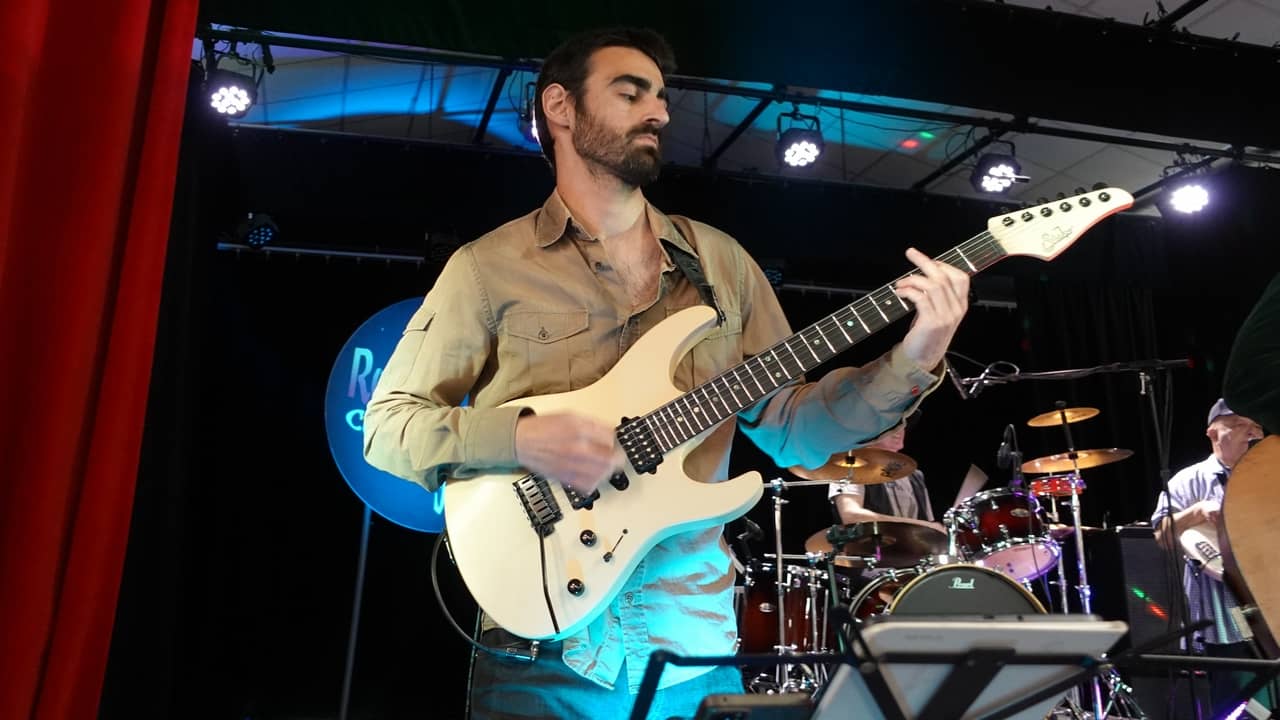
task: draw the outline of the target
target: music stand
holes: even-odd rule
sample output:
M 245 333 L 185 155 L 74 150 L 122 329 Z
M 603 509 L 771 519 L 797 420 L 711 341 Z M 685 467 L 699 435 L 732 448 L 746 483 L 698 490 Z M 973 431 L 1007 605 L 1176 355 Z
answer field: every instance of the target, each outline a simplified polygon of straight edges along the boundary
M 901 717 L 928 720 L 1011 717 L 1020 720 L 1041 720 L 1060 702 L 1070 688 L 1098 671 L 1100 659 L 1128 630 L 1126 623 L 1085 615 L 975 617 L 897 616 L 872 619 L 863 633 Z M 843 720 L 850 719 L 889 720 L 896 715 L 870 691 L 864 673 L 847 664 L 840 667 L 821 697 L 811 720 Z
M 1127 624 L 1084 615 L 984 616 L 887 616 L 867 620 L 865 630 L 854 627 L 855 647 L 866 648 L 853 654 L 741 655 L 698 658 L 657 651 L 651 655 L 631 716 L 632 720 L 645 720 L 664 665 L 762 665 L 818 663 L 840 665 L 831 681 L 822 689 L 812 714 L 796 715 L 797 710 L 778 707 L 773 717 L 818 720 L 868 719 L 873 720 L 955 720 L 959 718 L 1042 718 L 1070 688 L 1099 671 L 1099 659 L 1127 630 Z M 699 718 L 743 717 L 742 713 L 708 714 L 709 705 L 727 705 L 721 696 L 705 700 Z

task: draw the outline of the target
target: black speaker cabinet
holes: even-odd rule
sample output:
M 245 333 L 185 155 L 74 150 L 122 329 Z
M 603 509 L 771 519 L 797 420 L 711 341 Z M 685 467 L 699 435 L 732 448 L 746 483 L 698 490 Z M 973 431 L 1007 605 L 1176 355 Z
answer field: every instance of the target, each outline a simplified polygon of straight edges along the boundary
M 1166 552 L 1156 544 L 1152 528 L 1148 526 L 1127 526 L 1085 533 L 1086 570 L 1092 591 L 1092 610 L 1107 620 L 1120 620 L 1128 623 L 1131 632 L 1114 650 L 1119 652 L 1158 637 L 1171 629 L 1173 616 L 1183 604 L 1182 569 L 1180 561 L 1172 565 Z M 1195 720 L 1197 703 L 1202 711 L 1201 717 L 1209 717 L 1208 682 L 1204 676 L 1184 673 L 1162 677 L 1138 676 L 1125 673 L 1125 680 L 1134 687 L 1133 698 L 1152 720 Z M 1069 583 L 1076 583 L 1074 538 L 1067 537 L 1063 542 Z M 1180 641 L 1174 640 L 1148 652 L 1181 654 Z M 1076 589 L 1072 586 L 1072 601 L 1078 603 Z

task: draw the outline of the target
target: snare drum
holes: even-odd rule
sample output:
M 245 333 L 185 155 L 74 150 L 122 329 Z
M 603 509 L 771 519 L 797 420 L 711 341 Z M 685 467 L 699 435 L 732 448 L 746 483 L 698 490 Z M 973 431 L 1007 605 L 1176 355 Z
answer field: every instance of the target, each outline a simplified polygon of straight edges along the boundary
M 826 652 L 835 650 L 835 626 L 828 618 L 827 610 L 831 605 L 829 576 L 825 569 L 790 564 L 782 568 L 783 590 L 781 613 L 784 619 L 784 636 L 782 644 L 798 652 Z M 739 651 L 745 653 L 776 653 L 779 642 L 779 601 L 777 587 L 777 565 L 763 561 L 748 567 L 745 576 L 743 599 L 739 615 Z M 850 576 L 835 573 L 839 605 L 848 605 L 852 596 Z
M 947 514 L 947 520 L 956 539 L 957 548 L 965 559 L 999 571 L 1019 582 L 1026 582 L 1043 576 L 1056 566 L 1060 552 L 1059 544 L 1052 538 L 1038 501 L 1033 495 L 1009 488 L 997 488 L 971 496 Z

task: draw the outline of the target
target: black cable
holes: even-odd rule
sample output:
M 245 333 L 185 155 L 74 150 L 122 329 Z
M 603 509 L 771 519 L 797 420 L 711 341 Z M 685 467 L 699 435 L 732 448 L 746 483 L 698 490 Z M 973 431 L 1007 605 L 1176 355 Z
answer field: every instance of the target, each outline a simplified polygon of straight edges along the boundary
M 432 551 L 431 564 L 431 577 L 433 590 L 442 612 L 449 625 L 468 643 L 475 648 L 497 657 L 531 661 L 536 658 L 536 643 L 532 652 L 526 652 L 519 648 L 511 648 L 495 649 L 478 642 L 462 630 L 450 613 L 439 586 L 437 570 L 439 551 L 448 532 L 443 532 L 438 535 Z
M 539 539 L 542 582 L 544 596 L 555 634 L 559 634 L 560 630 L 550 594 L 547 579 L 547 571 L 545 551 L 545 536 L 539 533 Z

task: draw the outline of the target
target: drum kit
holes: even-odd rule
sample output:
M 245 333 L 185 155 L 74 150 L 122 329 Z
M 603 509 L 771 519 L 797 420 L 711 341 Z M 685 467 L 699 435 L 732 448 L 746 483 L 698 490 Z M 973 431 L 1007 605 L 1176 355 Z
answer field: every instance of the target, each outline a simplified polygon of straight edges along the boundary
M 960 500 L 944 514 L 942 523 L 869 513 L 868 521 L 823 528 L 806 539 L 803 554 L 785 554 L 782 547 L 782 509 L 788 502 L 782 495 L 792 488 L 879 484 L 906 478 L 917 469 L 916 461 L 906 455 L 877 448 L 862 448 L 836 454 L 819 468 L 789 467 L 802 480 L 768 482 L 773 498 L 774 552 L 746 564 L 739 606 L 739 653 L 778 655 L 844 653 L 845 623 L 860 623 L 876 615 L 1028 615 L 1070 611 L 1061 542 L 1074 535 L 1079 607 L 1084 614 L 1092 612 L 1082 536 L 1089 529 L 1080 522 L 1080 496 L 1086 487 L 1080 471 L 1124 460 L 1133 452 L 1116 448 L 1075 451 L 1068 425 L 1099 415 L 1095 408 L 1064 408 L 1060 402 L 1057 410 L 1031 418 L 1029 427 L 1062 427 L 1066 433 L 1068 451 L 1024 462 L 1014 453 L 1014 485 L 982 491 Z M 826 666 L 779 663 L 771 673 L 746 676 L 749 690 L 766 693 L 817 692 L 829 678 Z M 1031 584 L 1042 578 L 1060 589 L 1059 608 L 1047 597 L 1048 609 Z M 1067 522 L 1059 521 L 1059 502 L 1070 506 Z M 1045 577 L 1056 570 L 1056 584 Z

